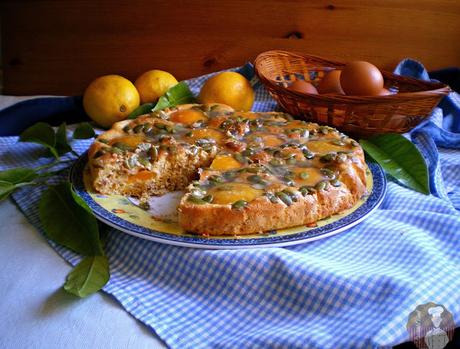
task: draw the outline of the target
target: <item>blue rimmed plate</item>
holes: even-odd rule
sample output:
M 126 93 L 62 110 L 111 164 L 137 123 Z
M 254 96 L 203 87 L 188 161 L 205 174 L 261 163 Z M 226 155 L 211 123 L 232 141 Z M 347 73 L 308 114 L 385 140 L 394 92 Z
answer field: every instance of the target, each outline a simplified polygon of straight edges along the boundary
M 155 212 L 143 209 L 136 205 L 136 200 L 119 195 L 102 195 L 95 192 L 90 184 L 87 166 L 87 154 L 83 154 L 73 165 L 70 174 L 70 179 L 76 192 L 90 207 L 98 219 L 123 232 L 145 239 L 167 244 L 188 247 L 214 249 L 231 249 L 265 247 L 286 246 L 318 240 L 340 233 L 359 223 L 369 215 L 382 203 L 386 190 L 386 179 L 382 169 L 378 164 L 371 162 L 367 163 L 369 168 L 367 179 L 369 195 L 359 201 L 354 207 L 339 214 L 317 222 L 314 227 L 302 226 L 279 230 L 274 230 L 261 234 L 238 236 L 212 236 L 208 237 L 189 234 L 184 232 L 168 211 L 168 206 L 170 211 L 179 195 L 169 195 L 158 199 L 153 206 L 158 207 L 165 207 L 165 212 Z

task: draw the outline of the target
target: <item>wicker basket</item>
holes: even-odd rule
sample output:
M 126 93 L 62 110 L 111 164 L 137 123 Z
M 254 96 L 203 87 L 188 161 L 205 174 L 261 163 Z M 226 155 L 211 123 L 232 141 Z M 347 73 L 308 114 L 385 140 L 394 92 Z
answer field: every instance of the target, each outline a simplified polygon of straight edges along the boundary
M 428 116 L 441 99 L 451 91 L 449 87 L 443 84 L 423 81 L 382 71 L 385 82 L 385 88 L 397 93 L 385 96 L 350 96 L 333 94 L 325 95 L 310 94 L 292 91 L 286 88 L 294 80 L 303 79 L 317 86 L 327 72 L 334 69 L 340 69 L 346 64 L 325 59 L 315 56 L 276 50 L 260 53 L 255 60 L 255 69 L 259 78 L 279 105 L 289 113 L 309 121 L 332 126 L 353 136 L 365 137 L 381 133 L 403 133 L 412 129 Z

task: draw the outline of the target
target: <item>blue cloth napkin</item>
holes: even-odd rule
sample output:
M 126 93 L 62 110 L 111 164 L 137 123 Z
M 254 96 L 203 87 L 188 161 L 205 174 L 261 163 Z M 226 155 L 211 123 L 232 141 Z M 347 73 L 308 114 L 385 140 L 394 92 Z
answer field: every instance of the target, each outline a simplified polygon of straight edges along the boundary
M 459 96 L 453 93 L 434 111 L 431 119 L 410 135 L 423 154 L 430 168 L 432 195 L 426 196 L 410 190 L 390 181 L 386 197 L 380 208 L 358 225 L 334 237 L 286 248 L 264 248 L 248 250 L 204 250 L 176 247 L 143 240 L 112 229 L 108 236 L 106 251 L 110 261 L 111 278 L 104 291 L 114 296 L 126 310 L 149 327 L 171 348 L 384 348 L 410 340 L 406 326 L 410 314 L 419 305 L 430 302 L 441 304 L 452 313 L 456 323 L 460 323 L 460 184 L 460 158 L 458 124 L 460 116 Z M 41 148 L 31 144 L 16 144 L 17 137 L 2 137 L 0 141 L 0 169 L 22 166 L 34 166 L 41 163 L 37 158 Z M 17 192 L 12 198 L 36 228 L 43 233 L 36 206 L 42 189 L 34 188 Z M 255 110 L 272 110 L 277 106 L 263 87 L 254 80 L 256 92 Z M 400 64 L 399 72 L 426 77 L 424 68 L 411 60 Z M 66 249 L 51 243 L 58 253 L 74 266 L 81 258 Z M 187 81 L 196 93 L 207 76 Z M 73 144 L 81 154 L 89 146 L 89 141 L 80 141 Z M 246 65 L 243 70 L 248 78 L 253 78 L 252 68 Z
M 26 100 L 15 104 L 0 111 L 0 136 L 6 136 L 17 135 L 27 128 L 40 121 L 49 123 L 53 125 L 58 125 L 65 120 L 68 124 L 84 120 L 89 120 L 83 109 L 82 100 L 82 96 L 73 96 L 71 97 L 45 97 Z

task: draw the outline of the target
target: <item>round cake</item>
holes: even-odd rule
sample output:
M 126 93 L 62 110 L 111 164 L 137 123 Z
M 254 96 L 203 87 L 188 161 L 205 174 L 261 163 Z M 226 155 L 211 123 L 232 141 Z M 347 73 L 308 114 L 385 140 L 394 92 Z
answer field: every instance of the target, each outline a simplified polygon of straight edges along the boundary
M 302 225 L 307 225 L 352 207 L 366 192 L 366 165 L 362 148 L 357 142 L 333 128 L 293 119 L 290 115 L 279 112 L 237 112 L 225 105 L 219 104 L 202 105 L 188 104 L 115 123 L 111 129 L 99 135 L 89 150 L 89 165 L 94 189 L 103 194 L 118 194 L 137 197 L 144 200 L 153 195 L 162 195 L 170 191 L 187 190 L 178 207 L 179 223 L 185 231 L 203 235 L 244 235 Z

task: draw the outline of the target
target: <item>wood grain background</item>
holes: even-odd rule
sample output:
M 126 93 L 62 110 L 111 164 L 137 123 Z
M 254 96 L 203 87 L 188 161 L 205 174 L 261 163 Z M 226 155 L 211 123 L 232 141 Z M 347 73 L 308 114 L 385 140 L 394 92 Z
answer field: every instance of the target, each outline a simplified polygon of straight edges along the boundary
M 460 0 L 355 1 L 351 0 L 323 1 L 284 1 L 280 0 L 250 1 L 178 1 L 148 1 L 144 0 L 122 1 L 16 1 L 1 1 L 2 45 L 5 94 L 81 94 L 89 82 L 97 76 L 114 72 L 133 80 L 143 71 L 156 68 L 171 71 L 179 80 L 242 64 L 253 59 L 260 52 L 271 49 L 285 49 L 314 54 L 344 61 L 355 59 L 367 60 L 385 69 L 392 69 L 401 58 L 410 57 L 420 60 L 430 69 L 460 65 Z

